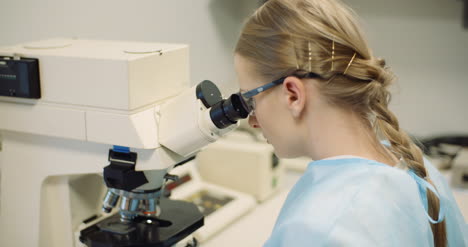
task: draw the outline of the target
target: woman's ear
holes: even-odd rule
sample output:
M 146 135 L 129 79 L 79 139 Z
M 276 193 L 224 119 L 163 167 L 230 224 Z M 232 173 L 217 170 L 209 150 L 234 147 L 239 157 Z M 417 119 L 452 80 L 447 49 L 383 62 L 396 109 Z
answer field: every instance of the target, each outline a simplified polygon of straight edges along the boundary
M 282 85 L 283 97 L 285 100 L 287 107 L 291 113 L 294 118 L 299 118 L 303 112 L 305 107 L 306 101 L 306 89 L 303 81 L 296 77 L 290 76 L 284 79 L 284 81 Z

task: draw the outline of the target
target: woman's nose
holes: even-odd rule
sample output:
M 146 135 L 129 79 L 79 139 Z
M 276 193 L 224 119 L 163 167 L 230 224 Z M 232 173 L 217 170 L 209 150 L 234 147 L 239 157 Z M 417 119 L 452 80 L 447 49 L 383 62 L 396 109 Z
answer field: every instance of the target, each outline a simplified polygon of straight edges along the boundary
M 249 117 L 248 121 L 250 126 L 253 128 L 260 128 L 260 127 L 257 120 L 255 116 L 249 116 Z

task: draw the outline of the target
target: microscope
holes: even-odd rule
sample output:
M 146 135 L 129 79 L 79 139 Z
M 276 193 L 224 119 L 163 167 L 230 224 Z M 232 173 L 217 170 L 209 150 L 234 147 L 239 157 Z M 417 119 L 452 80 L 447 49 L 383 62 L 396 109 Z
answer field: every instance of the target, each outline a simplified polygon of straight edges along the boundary
M 216 85 L 210 81 L 204 81 L 193 87 L 189 87 L 189 51 L 187 45 L 176 44 L 106 41 L 71 39 L 53 39 L 0 48 L 0 208 L 0 246 L 33 247 L 85 246 L 92 247 L 123 247 L 198 246 L 195 240 L 186 241 L 194 231 L 203 226 L 203 216 L 195 205 L 187 202 L 169 199 L 165 194 L 165 183 L 178 178 L 170 173 L 173 168 L 193 159 L 199 150 L 237 127 L 237 120 L 247 118 L 249 110 L 240 94 L 233 94 L 225 100 Z

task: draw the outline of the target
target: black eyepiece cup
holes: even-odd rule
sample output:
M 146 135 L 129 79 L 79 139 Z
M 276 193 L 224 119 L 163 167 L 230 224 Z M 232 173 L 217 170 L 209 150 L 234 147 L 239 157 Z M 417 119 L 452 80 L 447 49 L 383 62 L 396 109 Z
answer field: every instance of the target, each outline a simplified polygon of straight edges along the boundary
M 241 95 L 237 94 L 232 94 L 230 97 L 217 103 L 211 107 L 210 114 L 211 119 L 217 128 L 223 129 L 229 126 L 237 123 L 237 120 L 247 118 L 249 114 L 249 110 L 243 99 Z

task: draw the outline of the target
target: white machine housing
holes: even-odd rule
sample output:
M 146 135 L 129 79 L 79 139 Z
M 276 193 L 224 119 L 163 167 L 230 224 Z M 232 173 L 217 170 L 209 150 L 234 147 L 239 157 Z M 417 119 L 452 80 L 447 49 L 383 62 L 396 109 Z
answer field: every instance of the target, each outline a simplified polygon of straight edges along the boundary
M 243 131 L 234 131 L 216 142 L 211 144 L 202 150 L 197 156 L 196 160 L 202 179 L 208 182 L 252 195 L 259 201 L 264 201 L 277 192 L 284 176 L 284 166 L 279 160 L 275 161 L 273 147 L 265 142 L 257 140 L 250 135 Z
M 39 246 L 55 247 L 74 246 L 74 232 L 84 219 L 100 211 L 104 187 L 100 175 L 103 167 L 109 165 L 107 153 L 115 145 L 130 147 L 132 152 L 139 153 L 135 169 L 147 172 L 151 176 L 151 170 L 167 170 L 222 134 L 206 121 L 206 109 L 185 107 L 186 111 L 198 110 L 187 114 L 192 117 L 187 120 L 202 119 L 194 122 L 184 122 L 188 129 L 195 130 L 195 136 L 200 137 L 200 133 L 209 133 L 209 137 L 203 138 L 196 144 L 192 139 L 190 151 L 186 146 L 183 139 L 178 138 L 181 149 L 173 142 L 170 148 L 162 146 L 158 136 L 168 139 L 167 133 L 174 133 L 172 121 L 178 121 L 177 117 L 161 114 L 160 110 L 178 106 L 163 106 L 172 98 L 194 88 L 189 88 L 189 51 L 187 45 L 178 44 L 104 41 L 69 39 L 54 39 L 0 48 L 0 56 L 39 58 L 40 85 L 42 97 L 38 100 L 0 96 L 0 157 L 1 180 L 0 187 L 0 246 L 34 247 Z M 166 123 L 163 128 L 159 123 L 161 117 Z M 191 104 L 196 101 L 173 100 Z
M 25 133 L 57 137 L 75 140 L 126 146 L 142 149 L 155 149 L 160 147 L 158 140 L 158 132 L 156 115 L 162 102 L 189 87 L 188 47 L 184 45 L 151 43 L 121 42 L 65 39 L 50 40 L 30 43 L 0 49 L 0 55 L 39 58 L 42 97 L 38 100 L 1 97 L 0 114 L 9 117 L 0 121 L 0 129 Z M 139 165 L 142 170 L 156 167 Z

